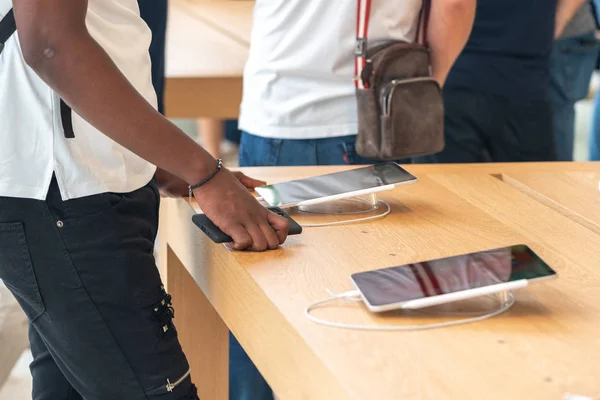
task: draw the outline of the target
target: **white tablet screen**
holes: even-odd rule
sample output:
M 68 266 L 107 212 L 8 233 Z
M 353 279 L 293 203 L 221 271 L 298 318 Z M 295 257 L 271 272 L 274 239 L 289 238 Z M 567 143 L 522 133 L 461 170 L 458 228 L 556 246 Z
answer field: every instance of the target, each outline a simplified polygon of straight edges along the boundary
M 371 166 L 340 172 L 260 187 L 255 189 L 266 202 L 273 206 L 283 207 L 296 205 L 302 202 L 359 191 L 390 185 L 394 185 L 416 181 L 415 177 L 395 163 L 384 163 Z
M 430 261 L 371 271 L 363 272 L 352 275 L 352 279 L 370 305 L 375 306 L 381 306 L 456 292 L 523 279 L 535 279 L 549 277 L 557 274 L 543 260 L 528 247 L 523 244 L 504 248 L 479 252 Z

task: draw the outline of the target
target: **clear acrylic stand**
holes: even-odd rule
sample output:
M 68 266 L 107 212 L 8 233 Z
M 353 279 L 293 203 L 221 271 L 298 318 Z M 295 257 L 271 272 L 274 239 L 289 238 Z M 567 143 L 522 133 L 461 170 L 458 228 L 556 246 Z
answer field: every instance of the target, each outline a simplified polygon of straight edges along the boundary
M 377 212 L 381 206 L 376 192 L 368 195 L 363 196 L 337 200 L 323 203 L 305 206 L 298 206 L 297 209 L 300 212 L 305 213 L 327 215 L 354 215 Z

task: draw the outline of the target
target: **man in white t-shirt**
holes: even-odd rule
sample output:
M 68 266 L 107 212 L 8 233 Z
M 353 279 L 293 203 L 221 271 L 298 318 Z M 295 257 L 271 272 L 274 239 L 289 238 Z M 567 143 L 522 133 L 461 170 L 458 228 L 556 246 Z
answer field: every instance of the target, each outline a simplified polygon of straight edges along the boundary
M 356 37 L 356 20 L 358 0 L 256 0 L 249 58 L 244 73 L 244 87 L 239 125 L 243 132 L 240 151 L 240 166 L 359 164 L 373 162 L 356 155 L 355 139 L 358 128 L 354 80 L 354 52 Z M 450 68 L 466 42 L 474 19 L 475 0 L 439 0 L 432 2 L 428 33 L 431 50 L 433 76 L 443 84 Z M 368 37 L 371 44 L 387 40 L 416 41 L 423 0 L 372 0 Z
M 152 87 L 149 56 L 150 32 L 140 17 L 137 0 L 0 0 L 0 131 L 0 277 L 19 302 L 29 318 L 34 400 L 84 399 L 89 400 L 198 399 L 187 362 L 176 336 L 170 297 L 164 290 L 152 255 L 158 222 L 159 186 L 165 193 L 178 194 L 191 190 L 203 210 L 223 230 L 234 239 L 236 248 L 260 251 L 277 248 L 287 237 L 288 221 L 264 209 L 247 190 L 258 182 L 242 175 L 234 175 L 156 111 L 156 97 Z
M 239 124 L 242 131 L 239 160 L 241 166 L 330 165 L 373 163 L 356 154 L 355 141 L 358 128 L 354 79 L 354 54 L 356 34 L 358 0 L 256 0 L 249 58 L 244 73 L 244 87 Z M 442 85 L 451 67 L 467 40 L 474 20 L 476 0 L 432 0 L 428 33 L 433 75 Z M 368 37 L 371 44 L 389 40 L 416 41 L 423 0 L 372 0 Z M 268 386 L 236 341 L 232 337 L 230 390 L 232 400 L 253 399 L 273 399 Z

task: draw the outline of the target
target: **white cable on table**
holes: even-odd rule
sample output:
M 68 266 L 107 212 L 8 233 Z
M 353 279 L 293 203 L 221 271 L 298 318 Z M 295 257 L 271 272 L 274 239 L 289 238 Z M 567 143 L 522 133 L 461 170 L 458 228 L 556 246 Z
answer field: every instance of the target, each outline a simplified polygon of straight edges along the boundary
M 329 321 L 311 315 L 311 311 L 315 308 L 339 299 L 347 299 L 353 301 L 363 301 L 356 296 L 360 296 L 360 292 L 356 290 L 334 295 L 327 299 L 316 302 L 312 304 L 305 309 L 305 316 L 312 321 L 318 324 L 331 327 L 356 330 L 377 331 L 416 331 L 447 327 L 476 322 L 485 320 L 502 314 L 510 309 L 515 304 L 515 299 L 512 293 L 508 292 L 508 301 L 501 303 L 501 307 L 497 310 L 480 316 L 439 323 L 409 326 L 392 326 L 364 325 L 348 324 Z

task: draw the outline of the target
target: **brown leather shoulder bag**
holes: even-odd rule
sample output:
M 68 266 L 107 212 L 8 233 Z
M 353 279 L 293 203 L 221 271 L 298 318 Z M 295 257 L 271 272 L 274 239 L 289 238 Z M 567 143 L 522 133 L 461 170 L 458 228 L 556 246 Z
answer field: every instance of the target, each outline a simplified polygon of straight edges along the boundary
M 396 41 L 368 48 L 367 37 L 371 0 L 358 0 L 357 25 L 357 40 L 355 52 L 355 77 L 359 127 L 356 147 L 358 154 L 366 158 L 382 160 L 396 160 L 440 152 L 444 146 L 444 109 L 440 86 L 431 74 L 430 52 L 427 42 L 427 28 L 431 0 L 424 0 L 416 43 Z M 421 44 L 417 38 L 422 37 Z

